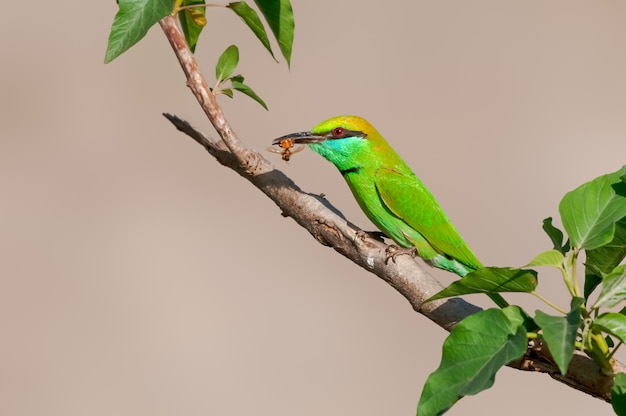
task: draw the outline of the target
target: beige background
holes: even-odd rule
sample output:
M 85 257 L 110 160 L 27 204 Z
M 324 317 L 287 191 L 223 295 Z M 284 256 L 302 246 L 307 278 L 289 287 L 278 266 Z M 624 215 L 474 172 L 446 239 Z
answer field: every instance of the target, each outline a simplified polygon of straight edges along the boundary
M 425 379 L 437 366 L 445 332 L 412 311 L 407 302 L 385 284 L 321 246 L 239 176 L 218 166 L 201 148 L 170 126 L 160 113 L 173 112 L 211 131 L 194 101 L 162 33 L 155 27 L 141 44 L 108 66 L 101 63 L 116 5 L 113 0 L 82 5 L 68 0 L 35 6 L 13 1 L 3 5 L 0 119 L 0 415 L 13 415 L 412 415 Z M 561 195 L 590 178 L 618 169 L 626 160 L 626 4 L 622 1 L 517 1 L 385 2 L 293 0 L 298 27 L 291 71 L 274 63 L 240 21 L 227 10 L 210 9 L 209 26 L 196 51 L 205 74 L 212 82 L 215 58 L 232 42 L 241 46 L 241 73 L 270 106 L 270 113 L 243 96 L 219 99 L 231 123 L 248 146 L 263 150 L 276 136 L 307 129 L 331 115 L 354 113 L 370 119 L 429 186 L 482 260 L 489 264 L 520 266 L 550 245 L 540 228 L 543 217 L 556 216 Z M 449 415 L 498 415 L 553 414 L 611 414 L 611 406 L 554 382 L 548 377 L 504 369 L 492 390 L 462 400 Z M 324 194 L 355 223 L 372 230 L 334 167 L 307 150 L 286 164 L 275 155 L 267 155 L 306 191 Z M 540 291 L 565 306 L 564 286 L 555 274 L 546 273 Z M 540 305 L 528 296 L 514 297 L 532 311 Z M 471 297 L 475 303 L 489 305 L 483 297 Z M 451 276 L 434 272 L 447 282 Z

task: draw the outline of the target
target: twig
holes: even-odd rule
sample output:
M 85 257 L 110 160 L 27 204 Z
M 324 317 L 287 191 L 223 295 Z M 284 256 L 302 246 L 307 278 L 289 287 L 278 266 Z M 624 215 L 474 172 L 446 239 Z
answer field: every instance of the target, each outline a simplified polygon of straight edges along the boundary
M 386 245 L 380 241 L 368 237 L 356 227 L 337 214 L 337 210 L 321 197 L 305 193 L 283 173 L 277 170 L 260 154 L 243 146 L 231 128 L 199 70 L 194 57 L 187 45 L 174 17 L 166 17 L 160 23 L 178 59 L 187 78 L 187 84 L 222 140 L 218 141 L 211 140 L 180 118 L 169 114 L 164 114 L 177 128 L 194 139 L 222 164 L 229 167 L 251 182 L 277 204 L 284 216 L 292 218 L 322 244 L 329 246 L 358 265 L 375 274 L 393 287 L 409 301 L 414 310 L 424 315 L 443 328 L 449 330 L 462 319 L 481 309 L 458 298 L 436 301 L 423 304 L 424 300 L 441 290 L 443 286 L 408 256 L 399 256 L 395 262 L 387 262 Z M 525 356 L 508 365 L 522 370 L 542 372 L 572 387 L 609 402 L 612 378 L 604 375 L 591 359 L 577 352 L 566 376 L 561 375 L 544 345 L 533 340 Z M 624 371 L 624 366 L 616 361 L 615 372 Z
M 223 113 L 200 71 L 194 56 L 189 48 L 183 35 L 178 26 L 176 18 L 169 16 L 159 22 L 178 59 L 181 66 L 187 78 L 187 85 L 193 93 L 212 124 L 228 148 L 236 155 L 243 157 L 249 152 L 241 143 L 225 118 Z

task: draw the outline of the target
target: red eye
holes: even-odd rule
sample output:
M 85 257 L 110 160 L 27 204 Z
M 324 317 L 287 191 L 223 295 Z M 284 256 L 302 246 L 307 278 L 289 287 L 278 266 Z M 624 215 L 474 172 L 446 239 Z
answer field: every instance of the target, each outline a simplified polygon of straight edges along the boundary
M 333 129 L 332 134 L 337 137 L 341 137 L 343 135 L 344 131 L 344 129 L 340 127 L 336 127 L 338 128 Z

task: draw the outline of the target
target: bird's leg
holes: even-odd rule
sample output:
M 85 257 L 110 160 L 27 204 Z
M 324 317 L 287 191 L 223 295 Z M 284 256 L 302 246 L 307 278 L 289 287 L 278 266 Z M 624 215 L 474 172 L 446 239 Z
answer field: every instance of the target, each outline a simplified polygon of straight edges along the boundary
M 400 255 L 406 254 L 411 256 L 413 258 L 417 256 L 418 254 L 417 248 L 414 246 L 407 248 L 400 247 L 396 245 L 389 245 L 385 250 L 387 255 L 386 264 L 388 263 L 389 259 L 393 260 L 395 264 L 395 258 Z

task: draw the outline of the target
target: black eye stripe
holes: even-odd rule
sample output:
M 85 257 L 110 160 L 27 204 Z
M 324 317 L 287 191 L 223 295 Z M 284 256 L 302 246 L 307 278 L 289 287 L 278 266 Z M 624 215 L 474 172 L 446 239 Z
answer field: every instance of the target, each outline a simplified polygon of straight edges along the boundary
M 349 137 L 359 137 L 364 138 L 368 135 L 361 131 L 351 130 L 341 127 L 334 127 L 328 134 L 327 132 L 327 137 L 330 136 L 329 138 L 334 139 L 339 139 Z

